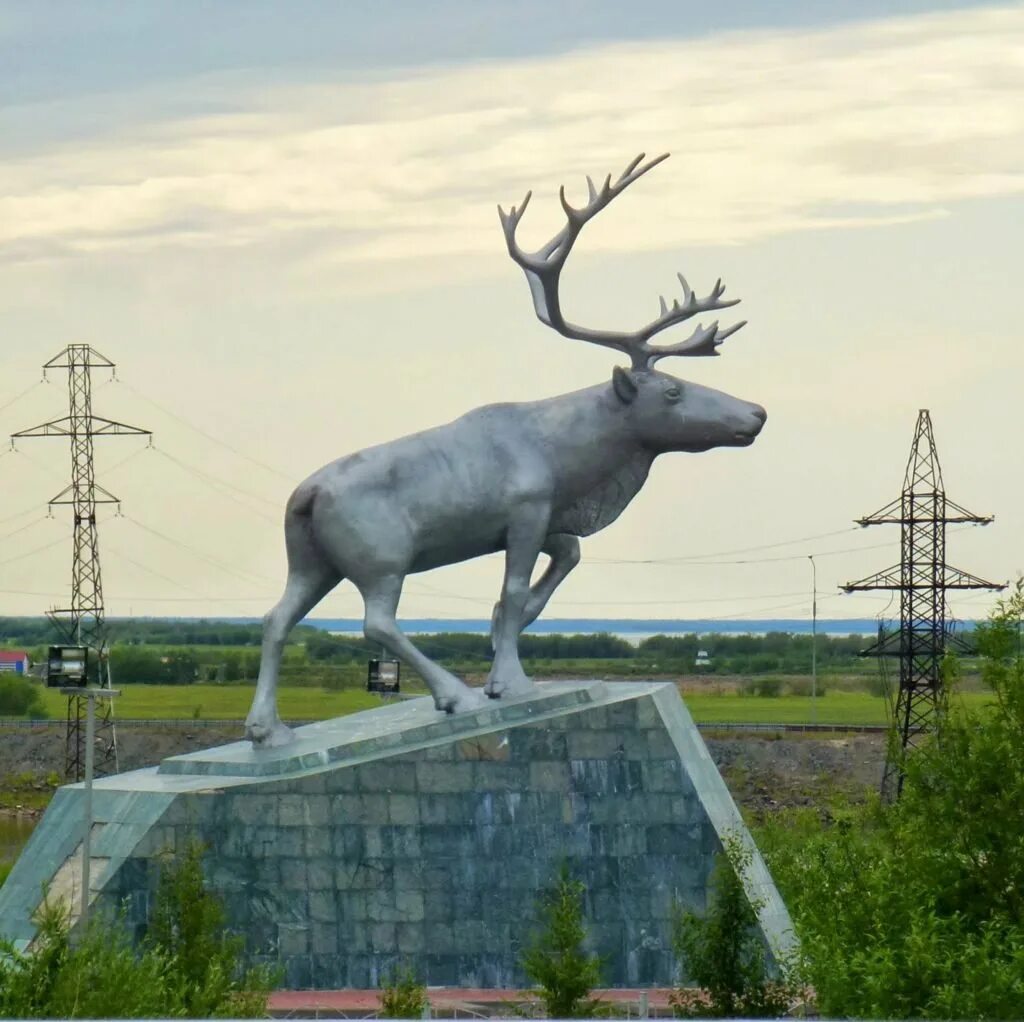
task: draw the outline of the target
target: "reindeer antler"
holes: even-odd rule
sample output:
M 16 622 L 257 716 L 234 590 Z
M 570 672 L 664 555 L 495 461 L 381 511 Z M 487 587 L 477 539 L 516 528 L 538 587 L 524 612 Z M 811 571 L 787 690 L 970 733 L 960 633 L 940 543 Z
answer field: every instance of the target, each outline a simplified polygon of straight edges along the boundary
M 707 327 L 699 326 L 688 339 L 672 345 L 654 346 L 647 342 L 659 332 L 703 312 L 731 307 L 740 300 L 722 301 L 724 287 L 719 279 L 708 297 L 698 299 L 682 275 L 677 274 L 683 290 L 682 303 L 677 298 L 670 305 L 661 297 L 661 313 L 654 321 L 634 332 L 599 331 L 568 323 L 561 314 L 558 289 L 560 274 L 575 241 L 584 225 L 632 183 L 668 157 L 667 153 L 643 163 L 645 154 L 641 153 L 626 168 L 614 183 L 609 174 L 599 190 L 588 175 L 589 200 L 583 208 L 575 208 L 567 201 L 564 185 L 558 194 L 568 223 L 536 253 L 525 253 L 518 244 L 514 235 L 533 194 L 529 191 L 520 206 L 512 206 L 507 215 L 500 205 L 498 210 L 510 257 L 523 268 L 530 287 L 538 318 L 564 336 L 616 349 L 630 356 L 633 369 L 649 369 L 660 359 L 669 356 L 713 356 L 721 342 L 744 325 L 745 320 L 722 331 L 716 322 Z

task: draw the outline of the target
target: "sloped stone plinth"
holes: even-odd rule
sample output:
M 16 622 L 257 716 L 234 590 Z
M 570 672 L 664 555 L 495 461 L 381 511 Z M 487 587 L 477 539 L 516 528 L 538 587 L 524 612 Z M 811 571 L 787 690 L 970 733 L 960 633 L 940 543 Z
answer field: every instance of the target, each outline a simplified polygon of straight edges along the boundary
M 715 852 L 728 834 L 750 843 L 748 833 L 676 689 L 668 683 L 542 683 L 533 694 L 449 718 L 434 711 L 431 699 L 415 699 L 297 729 L 298 741 L 284 748 L 256 750 L 244 742 L 167 759 L 157 768 L 123 774 L 96 782 L 92 899 L 103 907 L 127 906 L 128 918 L 142 933 L 162 854 L 196 837 L 208 845 L 207 877 L 225 900 L 231 926 L 244 934 L 253 959 L 282 963 L 288 988 L 372 987 L 395 963 L 409 963 L 429 985 L 515 988 L 525 982 L 517 960 L 534 926 L 536 893 L 554 880 L 563 861 L 587 884 L 587 923 L 594 949 L 605 957 L 610 986 L 666 985 L 675 978 L 669 929 L 673 902 L 702 909 Z M 31 939 L 42 884 L 70 895 L 78 877 L 74 857 L 81 838 L 81 786 L 61 788 L 0 893 L 0 932 L 23 943 Z M 791 946 L 790 921 L 756 849 L 748 882 L 766 944 L 776 956 Z

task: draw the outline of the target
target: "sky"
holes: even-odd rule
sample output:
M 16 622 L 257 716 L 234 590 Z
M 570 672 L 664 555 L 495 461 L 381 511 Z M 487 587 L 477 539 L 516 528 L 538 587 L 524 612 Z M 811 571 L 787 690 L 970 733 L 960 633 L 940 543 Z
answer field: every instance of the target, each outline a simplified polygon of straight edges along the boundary
M 638 152 L 673 154 L 587 226 L 566 268 L 561 291 L 569 318 L 598 328 L 629 329 L 649 321 L 680 270 L 700 294 L 721 276 L 748 325 L 724 344 L 721 358 L 662 361 L 659 368 L 766 406 L 769 422 L 753 447 L 660 457 L 646 486 L 616 524 L 583 542 L 583 562 L 553 597 L 546 617 L 707 618 L 810 617 L 813 555 L 822 617 L 868 617 L 894 611 L 887 594 L 840 595 L 837 587 L 899 561 L 897 529 L 852 524 L 898 495 L 918 409 L 930 408 L 949 497 L 996 522 L 949 529 L 948 561 L 979 576 L 1004 582 L 1024 570 L 1024 475 L 1020 470 L 1020 228 L 1024 217 L 1024 5 L 910 2 L 606 2 L 602 0 L 352 0 L 348 3 L 0 2 L 0 435 L 63 415 L 67 380 L 38 368 L 68 343 L 90 343 L 117 364 L 117 380 L 95 373 L 94 412 L 152 430 L 154 436 L 97 440 L 97 480 L 123 502 L 100 509 L 101 552 L 108 614 L 260 616 L 276 599 L 285 577 L 281 511 L 294 485 L 332 458 L 449 420 L 480 404 L 548 397 L 609 379 L 617 354 L 559 336 L 536 320 L 521 271 L 508 259 L 495 210 L 535 195 L 520 235 L 536 246 L 560 229 L 559 184 L 581 202 L 587 176 L 619 172 Z M 67 441 L 46 437 L 0 451 L 0 614 L 37 614 L 69 598 L 71 547 L 67 508 L 46 509 L 69 478 Z M 406 617 L 488 617 L 501 582 L 500 556 L 410 577 L 400 610 Z M 316 617 L 360 617 L 360 596 L 345 583 L 319 605 Z M 972 592 L 951 600 L 957 617 L 983 616 L 993 597 Z

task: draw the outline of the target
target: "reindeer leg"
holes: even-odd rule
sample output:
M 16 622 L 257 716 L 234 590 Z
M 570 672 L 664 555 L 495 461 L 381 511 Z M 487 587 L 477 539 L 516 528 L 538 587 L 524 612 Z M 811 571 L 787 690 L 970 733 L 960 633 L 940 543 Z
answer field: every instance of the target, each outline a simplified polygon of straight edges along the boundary
M 283 745 L 295 739 L 293 733 L 279 718 L 277 708 L 277 682 L 282 654 L 287 637 L 292 628 L 342 579 L 337 572 L 321 563 L 300 569 L 291 568 L 284 593 L 280 601 L 264 618 L 263 634 L 259 674 L 253 703 L 245 723 L 245 735 L 257 746 L 269 747 Z
M 506 541 L 506 557 L 505 572 L 499 611 L 496 616 L 493 639 L 495 658 L 484 691 L 493 698 L 523 693 L 532 690 L 532 683 L 523 670 L 518 653 L 518 638 L 524 619 L 524 614 L 531 595 L 530 580 L 536 560 L 545 541 L 545 535 L 550 515 L 547 507 L 537 506 L 510 524 Z
M 360 585 L 365 605 L 364 634 L 368 641 L 381 644 L 420 674 L 433 696 L 437 709 L 452 713 L 479 708 L 485 704 L 478 691 L 471 688 L 420 652 L 397 626 L 396 613 L 404 579 L 401 575 L 391 574 Z
M 542 576 L 532 588 L 524 610 L 520 631 L 524 630 L 541 614 L 554 591 L 574 568 L 578 565 L 580 558 L 580 547 L 578 539 L 574 536 L 565 534 L 554 534 L 547 537 L 541 551 L 552 558 Z M 500 625 L 501 611 L 501 601 L 495 604 L 492 616 L 491 638 L 493 650 Z

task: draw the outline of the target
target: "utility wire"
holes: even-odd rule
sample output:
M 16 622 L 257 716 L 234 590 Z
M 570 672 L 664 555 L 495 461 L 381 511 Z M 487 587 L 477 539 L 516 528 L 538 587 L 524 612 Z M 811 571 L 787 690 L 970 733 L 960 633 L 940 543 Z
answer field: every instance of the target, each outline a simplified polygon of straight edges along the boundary
M 123 518 L 144 531 L 153 535 L 167 543 L 185 550 L 200 559 L 234 576 L 247 584 L 254 582 L 275 581 L 266 577 L 243 571 L 230 564 L 142 523 L 130 515 L 124 514 Z
M 48 520 L 46 516 L 35 519 L 26 524 L 21 526 L 6 534 L 0 537 L 0 542 L 5 541 L 31 528 Z
M 30 456 L 20 447 L 14 447 L 13 452 L 38 471 L 58 479 L 62 484 L 65 483 L 65 477 L 48 466 L 43 463 L 36 461 L 34 457 Z
M 168 416 L 212 442 L 250 463 L 289 482 L 294 483 L 294 477 L 279 470 L 261 461 L 242 451 L 215 435 L 208 432 L 201 427 L 185 419 L 177 413 L 151 398 L 123 379 L 118 378 L 118 382 L 142 400 L 148 403 Z
M 195 597 L 202 599 L 202 595 L 196 590 L 134 559 L 104 539 L 104 550 L 111 551 L 118 557 L 139 569 L 155 577 L 171 584 L 191 594 Z
M 763 558 L 748 558 L 736 560 L 692 560 L 685 558 L 646 559 L 642 560 L 610 559 L 603 561 L 593 558 L 587 558 L 581 562 L 581 566 L 595 563 L 694 567 L 775 563 L 806 560 L 808 554 L 803 553 L 791 555 L 777 556 Z M 891 542 L 812 552 L 815 558 L 894 547 L 896 543 Z M 960 531 L 965 528 L 975 528 L 970 524 L 965 524 L 948 531 Z
M 703 561 L 708 558 L 723 557 L 800 544 L 824 538 L 828 538 L 853 532 L 860 531 L 859 526 L 851 526 L 846 528 L 812 535 L 791 540 L 721 551 L 659 559 L 641 559 L 637 560 L 609 559 L 596 557 L 588 558 L 589 563 L 614 563 L 659 564 L 678 563 L 694 561 Z M 807 555 L 798 555 L 802 558 Z
M 43 380 L 37 380 L 23 391 L 8 400 L 7 402 L 0 406 L 0 413 L 2 413 L 17 402 L 35 390 L 35 389 L 43 384 Z
M 113 473 L 120 469 L 125 464 L 151 448 L 153 444 L 148 444 L 136 449 L 116 462 L 112 465 L 106 468 L 103 472 L 104 477 Z
M 37 513 L 39 509 L 39 505 L 37 504 L 29 508 L 28 508 L 21 512 L 9 516 L 0 520 L 0 525 L 4 525 L 24 517 L 29 514 Z
M 261 495 L 229 482 L 200 468 L 181 458 L 154 446 L 156 453 L 170 460 L 183 470 L 191 473 L 213 485 L 222 486 L 237 494 L 263 503 L 276 510 L 281 509 L 282 501 L 269 499 Z
M 201 470 L 191 467 L 181 460 L 154 446 L 153 450 L 183 471 L 199 480 L 219 495 L 226 498 L 266 522 L 275 526 L 279 525 L 280 521 L 269 516 L 253 507 L 238 495 L 259 500 L 272 506 L 280 507 L 265 498 L 259 497 L 241 490 Z
M 27 558 L 43 552 L 65 542 L 67 537 L 63 535 L 41 546 L 14 556 L 0 562 L 0 566 L 5 566 Z

